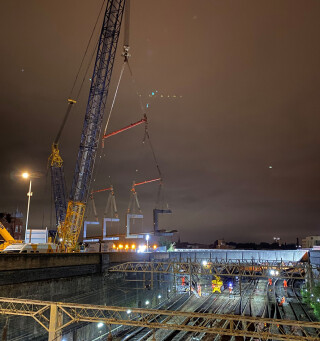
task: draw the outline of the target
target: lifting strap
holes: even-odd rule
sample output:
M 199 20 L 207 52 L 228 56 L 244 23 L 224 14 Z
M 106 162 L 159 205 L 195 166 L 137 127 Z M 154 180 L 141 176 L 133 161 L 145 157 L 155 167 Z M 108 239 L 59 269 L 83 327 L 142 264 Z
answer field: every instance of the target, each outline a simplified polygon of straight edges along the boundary
M 111 106 L 107 120 L 106 125 L 105 127 L 103 136 L 107 134 L 106 133 L 109 123 L 110 119 L 113 109 L 114 105 L 117 95 L 120 84 L 124 70 L 125 66 L 127 62 L 125 60 L 122 66 L 120 74 L 117 85 L 116 89 L 112 102 Z M 104 148 L 104 144 L 102 141 L 102 145 Z M 104 139 L 101 140 L 104 141 Z

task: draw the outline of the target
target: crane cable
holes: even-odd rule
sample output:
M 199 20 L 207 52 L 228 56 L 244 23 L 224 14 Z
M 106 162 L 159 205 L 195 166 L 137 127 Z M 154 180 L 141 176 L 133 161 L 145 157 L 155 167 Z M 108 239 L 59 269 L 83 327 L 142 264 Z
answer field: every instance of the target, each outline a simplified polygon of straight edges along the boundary
M 115 102 L 122 77 L 126 64 L 128 65 L 130 71 L 129 60 L 130 55 L 129 52 L 130 46 L 129 42 L 130 34 L 129 27 L 130 29 L 130 0 L 126 0 L 125 4 L 124 13 L 125 18 L 124 19 L 124 32 L 123 51 L 122 56 L 124 57 L 124 61 L 121 70 L 115 93 L 113 99 L 112 103 L 107 120 L 103 135 L 106 135 L 107 130 Z M 102 140 L 102 146 L 104 149 L 104 140 Z
M 145 128 L 145 134 L 143 140 L 144 144 L 147 137 L 149 144 L 153 157 L 159 176 L 162 180 L 160 181 L 156 202 L 156 206 L 159 202 L 163 184 L 163 178 L 157 158 L 151 141 L 148 129 L 148 124 L 146 121 Z M 127 61 L 128 67 L 131 77 L 132 82 L 134 86 L 136 94 L 139 100 L 140 105 L 142 112 L 146 113 L 144 108 L 146 107 L 143 102 L 140 94 L 139 93 L 137 86 L 129 61 Z
M 103 135 L 105 135 L 108 127 L 115 102 L 120 84 L 127 60 L 125 59 L 121 69 L 120 74 L 115 92 L 112 102 L 112 103 L 107 120 Z M 102 139 L 102 146 L 100 149 L 98 157 L 98 162 L 97 167 L 94 168 L 94 171 L 92 183 L 91 190 L 93 190 L 96 179 L 99 175 L 100 173 L 100 169 L 102 157 L 102 154 L 104 150 L 104 139 Z
M 131 77 L 132 84 L 134 85 L 135 90 L 136 94 L 139 99 L 139 101 L 140 107 L 142 112 L 145 113 L 145 107 L 146 107 L 142 101 L 141 95 L 139 93 L 137 86 L 136 81 L 133 75 L 133 73 L 131 67 L 129 63 L 129 60 L 128 62 L 128 67 Z
M 75 87 L 77 81 L 83 64 L 86 56 L 93 37 L 93 35 L 96 29 L 97 25 L 98 22 L 105 4 L 106 0 L 103 0 L 95 23 L 93 28 L 87 45 L 83 56 L 77 73 L 72 87 L 70 91 L 69 99 L 70 98 L 72 98 L 72 93 Z M 79 96 L 80 91 L 79 91 L 77 96 L 76 99 L 77 101 L 77 97 Z
M 68 105 L 61 125 L 57 135 L 54 141 L 54 145 L 58 145 L 62 132 L 70 114 L 70 112 L 73 106 L 78 100 L 89 68 L 92 62 L 93 58 L 94 55 L 98 45 L 98 38 L 93 51 L 93 52 L 90 58 L 87 66 L 79 89 L 76 96 L 75 95 L 75 100 L 72 99 L 72 94 L 78 79 L 84 63 L 84 61 L 88 53 L 89 48 L 100 17 L 105 4 L 106 0 L 103 0 L 96 20 L 89 39 L 79 67 L 76 76 L 69 94 L 70 94 L 68 98 Z
M 159 164 L 158 163 L 155 153 L 150 137 L 147 126 L 147 124 L 146 123 L 145 129 L 145 133 L 143 141 L 144 144 L 147 137 L 149 144 L 149 145 L 152 152 L 153 157 L 155 164 L 156 167 L 160 178 L 162 179 L 162 175 Z
M 80 87 L 76 96 L 76 100 L 71 100 L 71 97 L 76 84 L 78 79 L 85 60 L 89 50 L 90 45 L 100 17 L 106 2 L 106 0 L 102 0 L 102 3 L 96 20 L 94 25 L 88 42 L 84 53 L 79 67 L 74 81 L 70 91 L 70 95 L 68 101 L 68 105 L 61 125 L 60 126 L 58 133 L 54 141 L 53 146 L 58 151 L 58 144 L 64 128 L 69 116 L 74 103 L 76 103 L 79 98 L 85 79 L 86 79 L 89 68 L 92 63 L 98 45 L 99 39 L 98 37 L 94 48 L 87 65 Z M 52 226 L 52 211 L 51 209 L 50 220 L 50 226 Z M 50 155 L 48 162 L 48 167 L 50 160 L 52 161 L 53 154 Z M 49 166 L 46 173 L 46 177 L 47 179 Z M 51 199 L 51 206 L 51 207 L 54 205 Z M 51 190 L 52 192 L 52 185 Z
M 113 109 L 117 95 L 120 84 L 125 67 L 127 61 L 125 60 L 122 66 L 120 73 L 120 77 L 119 77 L 117 85 L 113 99 L 109 113 L 106 124 L 104 131 L 104 135 L 106 135 L 106 133 L 109 123 Z M 101 145 L 104 147 L 104 144 Z
M 110 120 L 113 110 L 122 78 L 126 65 L 128 66 L 129 71 L 131 78 L 132 83 L 134 87 L 135 92 L 139 100 L 140 107 L 143 114 L 146 115 L 146 107 L 143 102 L 138 90 L 137 85 L 129 61 L 130 54 L 129 53 L 129 38 L 130 16 L 130 0 L 127 0 L 125 4 L 125 19 L 124 42 L 123 47 L 124 51 L 122 55 L 124 57 L 124 61 L 121 69 L 115 92 L 113 98 L 111 106 L 106 123 L 103 135 L 106 135 Z M 146 121 L 145 128 L 145 134 L 143 140 L 143 144 L 147 137 L 152 154 L 154 162 L 160 178 L 163 179 L 162 175 L 149 134 L 147 125 Z M 104 139 L 102 139 L 102 147 L 100 150 L 100 154 L 98 158 L 98 164 L 96 168 L 95 175 L 93 179 L 94 184 L 99 173 L 104 145 Z M 162 183 L 162 179 L 160 182 L 156 203 L 158 203 L 160 198 Z
M 121 81 L 124 71 L 126 65 L 128 65 L 129 73 L 130 71 L 131 80 L 134 86 L 136 94 L 139 100 L 139 103 L 142 111 L 146 116 L 144 107 L 141 96 L 139 94 L 134 76 L 127 57 L 126 56 L 121 69 L 120 74 L 117 85 L 114 95 L 109 113 L 104 131 L 104 135 L 106 135 L 107 130 L 113 110 L 114 106 L 117 96 Z M 144 133 L 143 144 L 147 138 L 151 150 L 154 162 L 160 178 L 163 179 L 162 173 L 160 168 L 150 136 L 148 129 L 147 123 L 146 121 L 145 128 L 145 135 Z M 92 183 L 95 183 L 97 175 L 98 176 L 101 163 L 103 148 L 104 150 L 104 144 L 102 139 L 102 147 L 100 150 L 100 154 L 98 158 L 98 164 L 96 168 L 95 176 Z M 159 202 L 161 193 L 162 186 L 162 182 L 161 180 L 157 196 L 156 204 Z
M 129 50 L 129 41 L 130 7 L 130 0 L 125 1 L 125 5 L 124 16 L 125 14 L 124 27 L 125 31 L 124 32 L 124 36 L 123 49 L 124 51 L 122 55 L 124 56 L 124 62 L 122 66 L 120 74 L 115 93 L 113 98 L 112 103 L 107 120 L 103 135 L 105 135 L 108 127 L 115 102 L 120 84 L 125 67 L 126 64 L 128 64 L 128 57 L 130 56 L 128 52 Z M 100 150 L 98 158 L 98 163 L 96 168 L 94 168 L 94 172 L 93 177 L 91 188 L 93 190 L 94 183 L 96 182 L 96 179 L 99 174 L 100 167 L 101 163 L 102 155 L 104 148 L 104 139 L 102 139 L 102 148 L 100 148 Z
M 161 178 L 158 189 L 157 197 L 156 201 L 156 205 L 159 203 L 160 199 L 161 192 L 163 183 L 163 176 L 158 163 L 155 153 L 150 137 L 147 127 L 147 125 L 146 124 L 145 134 L 144 138 L 143 143 L 145 142 L 145 138 L 147 137 L 149 143 L 150 149 L 151 149 L 154 161 L 156 167 L 160 178 Z

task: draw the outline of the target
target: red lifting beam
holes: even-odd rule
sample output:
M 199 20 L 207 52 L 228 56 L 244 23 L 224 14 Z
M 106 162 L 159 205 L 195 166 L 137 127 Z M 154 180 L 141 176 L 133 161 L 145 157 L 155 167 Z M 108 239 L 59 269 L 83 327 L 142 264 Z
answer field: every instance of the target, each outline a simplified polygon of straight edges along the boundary
M 163 179 L 159 178 L 157 178 L 155 179 L 147 180 L 142 182 L 133 184 L 133 188 L 137 186 L 142 185 L 148 183 L 154 182 L 156 181 L 160 181 Z
M 110 137 L 127 130 L 139 125 L 145 122 L 147 122 L 147 117 L 145 116 L 144 118 L 137 122 L 131 124 L 123 128 L 110 133 L 103 136 L 103 139 L 109 138 Z
M 109 187 L 109 188 L 102 189 L 94 191 L 91 192 L 91 196 L 92 195 L 95 193 L 106 191 L 111 190 L 113 190 L 113 187 Z

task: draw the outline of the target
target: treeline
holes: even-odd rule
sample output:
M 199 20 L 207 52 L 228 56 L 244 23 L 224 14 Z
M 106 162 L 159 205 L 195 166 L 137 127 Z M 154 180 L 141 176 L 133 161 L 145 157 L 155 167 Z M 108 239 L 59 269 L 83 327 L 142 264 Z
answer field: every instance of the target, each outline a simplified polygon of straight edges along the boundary
M 226 242 L 226 245 L 236 249 L 240 249 L 265 250 L 273 250 L 277 249 L 282 250 L 293 250 L 297 249 L 297 245 L 293 243 L 289 244 L 285 243 L 280 245 L 277 243 L 272 243 L 262 242 L 258 244 L 256 243 L 242 243 L 230 242 Z

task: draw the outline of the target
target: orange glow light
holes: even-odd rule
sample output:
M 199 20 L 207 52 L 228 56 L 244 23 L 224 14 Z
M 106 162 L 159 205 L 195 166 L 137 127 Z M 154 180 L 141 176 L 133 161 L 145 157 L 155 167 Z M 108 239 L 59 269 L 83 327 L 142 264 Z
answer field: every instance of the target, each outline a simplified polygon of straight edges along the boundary
M 153 245 L 153 249 L 157 249 L 157 245 L 155 245 L 157 244 Z
M 119 244 L 119 249 L 123 249 L 123 245 L 121 244 Z
M 21 178 L 27 179 L 31 176 L 30 175 L 28 172 L 24 172 L 24 174 L 23 172 L 21 176 L 23 177 Z

